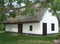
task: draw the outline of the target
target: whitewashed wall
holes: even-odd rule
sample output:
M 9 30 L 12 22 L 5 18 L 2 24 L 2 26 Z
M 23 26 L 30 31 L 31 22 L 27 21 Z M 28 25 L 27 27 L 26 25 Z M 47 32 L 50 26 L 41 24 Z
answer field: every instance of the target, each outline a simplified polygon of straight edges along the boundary
M 18 24 L 6 24 L 6 31 L 11 32 L 18 32 Z
M 42 34 L 42 30 L 40 28 L 40 23 L 25 23 L 27 24 L 23 24 L 23 33 L 27 33 L 34 34 Z M 30 26 L 31 24 L 33 28 L 31 32 L 30 30 Z
M 40 26 L 42 26 L 43 23 L 47 23 L 47 34 L 58 33 L 59 32 L 58 25 L 58 20 L 56 16 L 52 16 L 52 13 L 48 11 L 50 10 L 48 8 L 42 19 L 40 23 L 41 25 Z M 51 29 L 51 25 L 53 22 L 55 26 L 55 30 L 53 32 Z M 42 31 L 43 31 L 42 27 L 41 27 Z

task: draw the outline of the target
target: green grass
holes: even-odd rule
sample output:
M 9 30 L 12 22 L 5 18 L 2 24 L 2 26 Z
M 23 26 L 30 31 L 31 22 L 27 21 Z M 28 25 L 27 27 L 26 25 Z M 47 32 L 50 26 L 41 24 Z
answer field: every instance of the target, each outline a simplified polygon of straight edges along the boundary
M 58 38 L 58 36 L 57 35 L 53 35 L 43 36 L 37 36 L 25 35 L 21 35 L 21 34 L 13 36 L 12 33 L 8 33 L 4 32 L 5 33 L 0 33 L 0 44 L 52 44 L 52 42 L 53 40 Z

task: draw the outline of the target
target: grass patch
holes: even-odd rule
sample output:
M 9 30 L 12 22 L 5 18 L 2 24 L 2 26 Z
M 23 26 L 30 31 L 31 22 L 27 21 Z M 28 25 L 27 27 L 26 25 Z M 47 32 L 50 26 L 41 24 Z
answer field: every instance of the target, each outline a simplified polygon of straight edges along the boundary
M 1 31 L 0 29 L 0 33 L 5 33 L 5 31 Z
M 53 40 L 58 38 L 58 34 L 54 35 L 44 36 L 34 36 L 24 35 L 20 35 L 12 36 L 12 33 L 8 33 L 4 32 L 5 33 L 0 33 L 0 44 L 52 44 L 52 42 Z

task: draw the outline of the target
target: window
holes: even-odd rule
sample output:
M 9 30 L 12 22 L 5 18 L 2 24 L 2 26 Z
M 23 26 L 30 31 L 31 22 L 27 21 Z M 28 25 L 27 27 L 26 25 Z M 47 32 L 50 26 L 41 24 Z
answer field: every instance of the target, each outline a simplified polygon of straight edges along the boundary
M 51 26 L 52 30 L 53 32 L 55 28 L 53 22 Z
M 30 25 L 30 31 L 32 31 L 32 25 Z

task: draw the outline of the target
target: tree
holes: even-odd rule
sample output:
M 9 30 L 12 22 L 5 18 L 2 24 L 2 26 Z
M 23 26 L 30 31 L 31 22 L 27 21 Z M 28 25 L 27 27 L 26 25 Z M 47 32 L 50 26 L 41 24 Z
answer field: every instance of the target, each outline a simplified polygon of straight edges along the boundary
M 5 1 L 7 0 L 3 1 L 5 0 L 0 0 L 0 5 L 1 9 L 0 7 L 0 12 L 1 16 L 0 14 L 1 17 L 0 17 L 2 20 L 1 21 L 5 20 L 6 19 L 2 18 L 2 14 L 4 17 L 3 13 L 4 14 L 7 16 L 11 17 L 15 17 L 17 15 L 26 15 L 28 13 L 32 15 L 34 14 L 33 10 L 34 12 L 34 6 L 33 5 L 38 2 L 40 1 L 38 0 L 36 0 L 33 2 L 29 0 L 17 0 L 17 3 L 20 7 L 22 2 L 23 3 L 26 5 L 21 7 L 15 8 L 12 4 L 13 0 L 11 0 Z M 25 8 L 25 10 L 21 11 L 22 10 L 19 10 L 23 8 Z M 6 15 L 6 12 L 7 13 L 11 14 L 10 15 Z M 3 4 L 7 3 L 7 5 L 6 6 Z M 10 10 L 13 10 L 11 13 Z M 15 12 L 18 11 L 20 13 Z
M 51 14 L 57 16 L 59 24 L 60 24 L 60 0 L 53 0 L 49 3 L 50 5 L 48 6 L 52 9 L 49 10 L 54 14 Z
M 50 7 L 51 9 L 51 13 L 52 11 L 54 16 L 55 14 L 59 19 L 60 17 L 60 11 L 59 13 L 60 9 L 60 0 L 53 0 L 53 3 L 52 1 Z
M 6 6 L 4 5 L 5 2 L 4 2 L 4 0 L 0 0 L 0 15 L 1 17 L 0 18 L 3 19 L 2 21 L 5 20 L 5 18 L 2 18 L 2 14 L 4 16 L 6 15 L 7 18 L 9 16 L 9 17 L 15 17 L 16 15 L 26 15 L 28 13 L 32 15 L 34 14 L 34 10 L 35 8 L 34 7 L 35 4 L 39 3 L 40 4 L 40 8 L 39 9 L 44 8 L 44 7 L 47 8 L 48 7 L 52 9 L 50 11 L 53 12 L 53 15 L 56 15 L 59 18 L 59 15 L 60 13 L 57 12 L 60 11 L 60 0 L 34 0 L 34 1 L 33 0 L 31 1 L 31 0 L 14 0 L 17 1 L 17 3 L 19 6 L 21 6 L 21 3 L 24 3 L 25 4 L 25 6 L 19 7 L 18 8 L 14 8 L 14 6 L 12 5 L 13 0 L 8 0 L 8 5 Z M 22 8 L 25 8 L 25 10 L 21 11 Z M 6 15 L 6 13 L 9 13 L 10 15 Z M 11 13 L 10 10 L 14 10 Z M 18 10 L 16 11 L 16 10 Z M 17 11 L 19 11 L 17 12 Z M 7 1 L 6 2 L 7 2 Z

